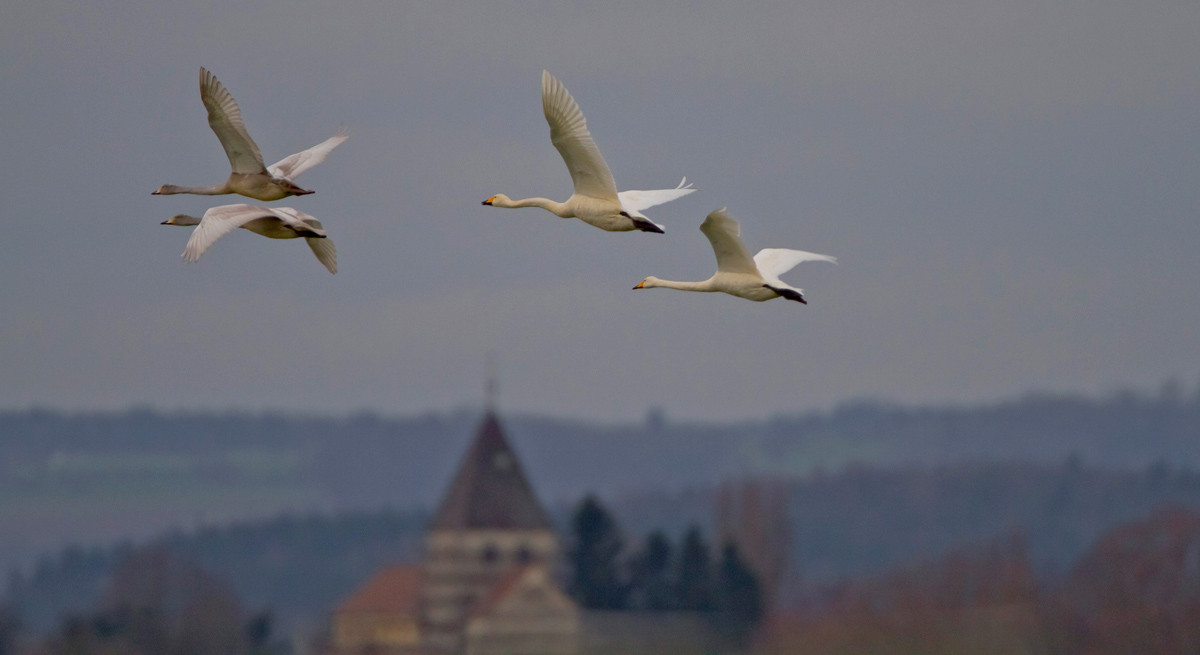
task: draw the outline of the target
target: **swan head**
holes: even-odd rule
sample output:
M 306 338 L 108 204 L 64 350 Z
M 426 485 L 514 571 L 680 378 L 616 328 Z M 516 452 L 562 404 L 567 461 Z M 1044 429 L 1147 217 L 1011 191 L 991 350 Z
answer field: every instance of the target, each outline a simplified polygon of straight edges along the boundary
M 633 288 L 634 290 L 658 287 L 659 286 L 660 279 L 654 276 L 650 276 L 646 278 Z
M 482 205 L 489 206 L 495 206 L 504 207 L 513 203 L 510 198 L 503 194 L 496 194 L 481 203 Z
M 200 224 L 200 218 L 188 215 L 180 214 L 172 217 L 161 223 L 163 225 L 186 226 L 194 226 Z
M 152 195 L 170 195 L 179 193 L 179 188 L 175 185 L 166 184 L 159 187 L 159 188 L 152 192 Z

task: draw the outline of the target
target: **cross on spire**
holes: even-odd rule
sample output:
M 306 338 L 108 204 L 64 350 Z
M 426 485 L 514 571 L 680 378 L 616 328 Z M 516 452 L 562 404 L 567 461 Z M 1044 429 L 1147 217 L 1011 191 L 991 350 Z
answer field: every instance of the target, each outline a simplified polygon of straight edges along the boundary
M 495 410 L 496 397 L 498 393 L 498 383 L 494 353 L 489 353 L 486 363 L 485 398 L 485 408 L 490 412 Z

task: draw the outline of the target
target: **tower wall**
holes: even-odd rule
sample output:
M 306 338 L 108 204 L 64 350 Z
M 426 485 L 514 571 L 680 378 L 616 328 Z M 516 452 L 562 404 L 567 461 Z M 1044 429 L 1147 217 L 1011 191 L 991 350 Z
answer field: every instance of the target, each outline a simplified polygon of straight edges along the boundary
M 505 575 L 527 564 L 543 564 L 553 569 L 558 562 L 559 546 L 556 535 L 550 530 L 443 529 L 430 531 L 426 541 L 425 577 L 421 602 L 425 643 L 431 652 L 452 654 L 463 653 L 465 628 L 472 606 Z

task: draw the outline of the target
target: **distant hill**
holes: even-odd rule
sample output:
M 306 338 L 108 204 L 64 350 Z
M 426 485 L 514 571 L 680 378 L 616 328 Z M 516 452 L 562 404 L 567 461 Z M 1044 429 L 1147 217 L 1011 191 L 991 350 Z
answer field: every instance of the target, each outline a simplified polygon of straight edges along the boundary
M 173 532 L 139 543 L 137 547 L 155 546 L 169 551 L 218 575 L 235 588 L 239 597 L 253 611 L 270 611 L 289 629 L 323 619 L 331 607 L 376 570 L 387 564 L 416 559 L 428 518 L 425 512 L 357 512 L 333 517 L 317 515 L 279 517 L 263 521 L 197 530 L 189 533 Z M 30 573 L 10 575 L 6 593 L 1 595 L 14 603 L 29 631 L 48 632 L 64 617 L 90 612 L 107 588 L 112 570 L 136 548 L 130 542 L 107 548 L 68 547 L 56 554 L 43 556 Z
M 962 546 L 1003 536 L 1020 535 L 1037 578 L 1052 588 L 1102 534 L 1119 524 L 1146 516 L 1164 503 L 1200 511 L 1200 473 L 1154 465 L 1140 472 L 1088 468 L 1070 459 L 1057 465 L 993 464 L 897 469 L 857 467 L 838 474 L 775 482 L 786 486 L 793 577 L 785 581 L 785 595 L 794 599 L 809 596 L 832 584 L 878 574 L 907 563 L 932 559 Z M 181 554 L 229 582 L 253 611 L 271 611 L 286 629 L 319 626 L 336 603 L 371 573 L 387 563 L 418 560 L 429 514 L 424 512 L 379 511 L 285 517 L 162 535 L 140 543 L 160 546 Z M 107 582 L 108 573 L 132 546 L 88 549 L 71 548 L 43 557 L 30 574 L 13 577 L 6 593 L 29 626 L 48 631 L 63 614 L 87 609 Z M 698 488 L 679 494 L 635 494 L 607 502 L 620 525 L 631 553 L 650 530 L 663 529 L 676 545 L 687 523 L 698 523 L 712 539 L 712 488 Z M 564 533 L 572 506 L 552 505 L 552 518 Z
M 967 544 L 939 556 L 911 561 L 869 577 L 842 584 L 805 604 L 770 617 L 758 636 L 756 652 L 765 655 L 796 655 L 875 652 L 967 655 L 977 653 L 1088 655 L 1121 655 L 1132 653 L 1179 655 L 1196 653 L 1200 629 L 1200 511 L 1167 505 L 1099 534 L 1067 575 L 1050 583 L 1033 575 L 1024 541 L 1018 533 Z
M 1141 471 L 1121 471 L 1084 467 L 1070 458 L 1060 465 L 1004 464 L 979 464 L 921 469 L 856 468 L 837 475 L 809 478 L 792 485 L 790 522 L 793 532 L 793 556 L 802 566 L 800 573 L 808 584 L 823 584 L 876 572 L 913 560 L 928 558 L 970 542 L 1005 534 L 1020 534 L 1027 545 L 1031 564 L 1040 578 L 1054 578 L 1065 573 L 1092 542 L 1113 526 L 1144 516 L 1163 504 L 1200 509 L 1200 474 L 1155 464 Z
M 214 412 L 166 413 L 142 409 L 116 413 L 68 413 L 40 410 L 0 413 L 0 526 L 0 569 L 27 564 L 39 553 L 74 543 L 111 543 L 124 539 L 144 539 L 168 529 L 185 530 L 283 514 L 431 507 L 438 500 L 480 417 L 476 411 L 396 418 L 365 413 L 338 417 Z M 1087 466 L 1140 471 L 1157 462 L 1174 467 L 1200 468 L 1200 401 L 1167 384 L 1158 394 L 1120 393 L 1101 398 L 1034 396 L 974 407 L 908 408 L 869 402 L 850 403 L 829 411 L 726 424 L 697 424 L 667 421 L 653 415 L 643 424 L 603 424 L 538 416 L 503 416 L 505 427 L 540 497 L 548 503 L 568 502 L 591 490 L 607 498 L 648 491 L 672 493 L 713 485 L 724 479 L 755 475 L 804 476 L 817 472 L 836 473 L 850 466 L 932 466 L 991 461 L 1060 463 L 1073 456 Z

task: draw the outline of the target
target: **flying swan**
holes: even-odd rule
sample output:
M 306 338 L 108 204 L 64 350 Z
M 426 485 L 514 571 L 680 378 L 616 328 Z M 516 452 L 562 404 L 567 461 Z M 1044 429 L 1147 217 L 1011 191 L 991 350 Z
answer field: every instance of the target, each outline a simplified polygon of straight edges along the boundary
M 641 289 L 658 287 L 701 292 L 721 292 L 759 302 L 781 297 L 807 304 L 802 289 L 791 287 L 777 277 L 804 261 L 824 261 L 836 263 L 836 257 L 792 249 L 770 248 L 761 250 L 752 258 L 739 236 L 740 227 L 737 221 L 728 216 L 725 207 L 709 213 L 700 228 L 712 245 L 717 262 L 717 271 L 708 281 L 688 282 L 664 280 L 652 276 L 645 279 L 633 289 Z
M 225 150 L 232 168 L 230 176 L 223 184 L 205 187 L 184 187 L 173 185 L 162 185 L 152 195 L 188 194 L 211 195 L 238 194 L 263 201 L 272 201 L 287 197 L 314 193 L 294 184 L 292 179 L 324 160 L 327 154 L 348 138 L 343 128 L 339 128 L 334 136 L 313 147 L 289 156 L 267 168 L 257 145 L 249 135 L 244 125 L 239 107 L 231 95 L 209 71 L 200 67 L 200 95 L 207 110 L 209 124 Z
M 205 250 L 223 235 L 237 228 L 242 228 L 271 239 L 290 239 L 303 237 L 319 261 L 334 275 L 337 271 L 336 250 L 319 221 L 307 213 L 288 207 L 268 207 L 243 204 L 232 204 L 209 208 L 201 218 L 181 214 L 164 221 L 162 225 L 196 226 L 181 256 L 188 262 L 196 262 Z
M 541 207 L 562 218 L 578 218 L 584 222 L 607 231 L 641 231 L 663 233 L 663 227 L 651 221 L 640 211 L 676 199 L 694 191 L 684 178 L 675 189 L 617 191 L 613 176 L 587 128 L 585 119 L 577 104 L 562 83 L 545 70 L 542 74 L 542 103 L 552 142 L 561 155 L 572 177 L 575 192 L 563 203 L 540 197 L 513 200 L 501 193 L 483 201 L 483 205 L 508 208 Z

